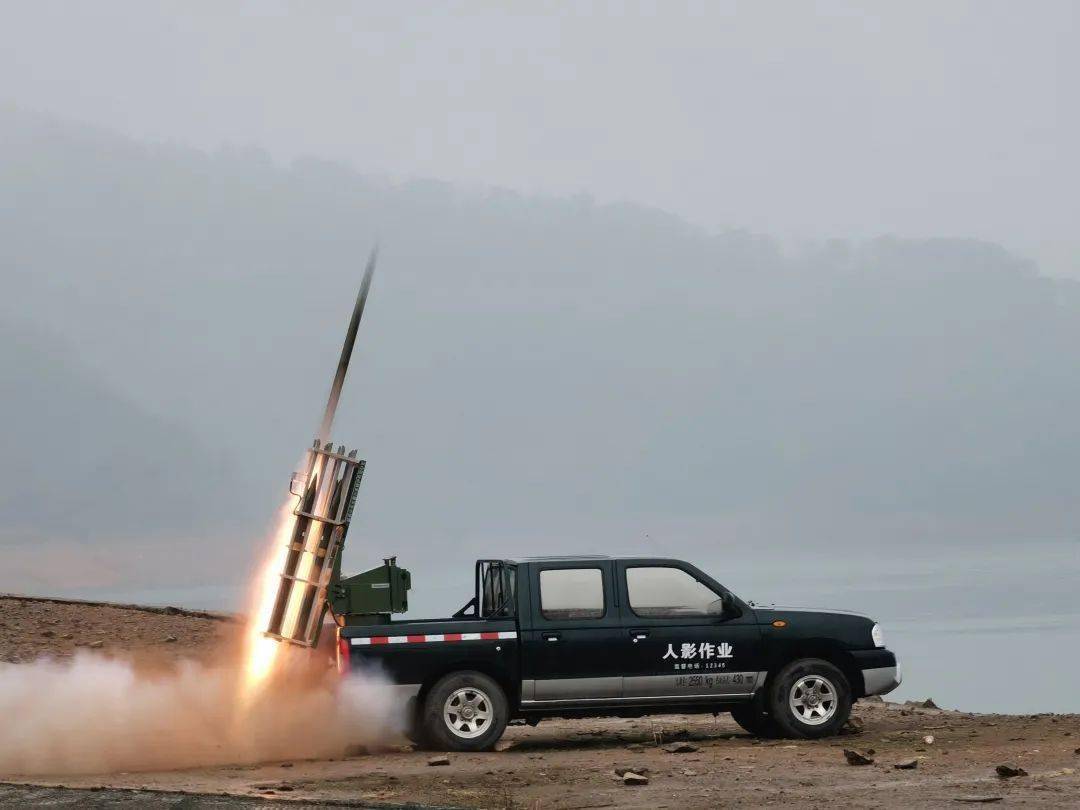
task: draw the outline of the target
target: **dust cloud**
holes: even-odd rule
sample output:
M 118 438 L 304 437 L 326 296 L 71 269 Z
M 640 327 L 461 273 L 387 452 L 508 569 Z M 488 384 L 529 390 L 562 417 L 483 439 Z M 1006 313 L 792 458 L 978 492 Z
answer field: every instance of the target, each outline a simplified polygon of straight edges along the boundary
M 68 774 L 151 770 L 340 755 L 352 744 L 375 746 L 397 734 L 401 724 L 391 685 L 377 676 L 353 674 L 343 678 L 330 669 L 305 665 L 286 666 L 256 692 L 245 690 L 243 666 L 182 661 L 165 669 L 149 670 L 128 660 L 82 653 L 69 661 L 40 660 L 27 664 L 0 666 L 0 775 Z

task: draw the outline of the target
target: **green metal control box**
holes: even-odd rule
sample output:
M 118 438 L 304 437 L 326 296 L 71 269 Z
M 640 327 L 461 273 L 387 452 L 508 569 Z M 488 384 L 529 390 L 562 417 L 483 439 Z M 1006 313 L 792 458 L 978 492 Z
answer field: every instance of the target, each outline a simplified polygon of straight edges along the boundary
M 407 596 L 411 586 L 411 576 L 408 570 L 397 566 L 395 557 L 385 558 L 383 565 L 355 575 L 346 577 L 335 576 L 328 593 L 331 608 L 334 614 L 347 625 L 359 625 L 389 622 L 391 614 L 407 612 L 408 607 Z

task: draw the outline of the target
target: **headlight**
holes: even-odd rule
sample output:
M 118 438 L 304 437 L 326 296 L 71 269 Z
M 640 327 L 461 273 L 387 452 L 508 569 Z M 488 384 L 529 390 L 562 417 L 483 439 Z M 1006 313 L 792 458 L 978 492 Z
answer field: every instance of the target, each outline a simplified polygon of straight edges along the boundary
M 872 640 L 875 646 L 880 648 L 885 646 L 883 632 L 880 627 L 880 625 L 875 623 L 872 628 L 871 635 Z

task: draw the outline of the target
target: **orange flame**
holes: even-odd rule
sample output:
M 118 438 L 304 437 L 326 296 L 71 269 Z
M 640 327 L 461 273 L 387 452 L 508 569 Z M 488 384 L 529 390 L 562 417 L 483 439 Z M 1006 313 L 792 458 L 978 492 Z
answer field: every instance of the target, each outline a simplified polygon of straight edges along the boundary
M 274 534 L 273 544 L 255 581 L 246 640 L 247 649 L 244 681 L 245 693 L 250 695 L 257 691 L 274 669 L 282 646 L 281 642 L 263 635 L 269 623 L 281 580 L 281 575 L 296 519 L 292 512 L 292 506 L 288 503 L 279 512 L 277 529 Z

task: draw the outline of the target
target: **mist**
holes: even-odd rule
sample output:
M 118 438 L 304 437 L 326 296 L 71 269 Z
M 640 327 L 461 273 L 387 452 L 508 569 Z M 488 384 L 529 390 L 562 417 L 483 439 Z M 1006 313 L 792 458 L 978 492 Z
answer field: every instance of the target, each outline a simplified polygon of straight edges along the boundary
M 0 100 L 106 127 L 142 141 L 183 144 L 213 151 L 225 144 L 257 146 L 284 163 L 309 155 L 340 162 L 366 173 L 401 179 L 433 178 L 473 188 L 498 186 L 551 196 L 590 195 L 602 203 L 630 201 L 667 210 L 709 230 L 737 228 L 784 239 L 963 237 L 992 242 L 1037 261 L 1047 274 L 1080 277 L 1080 248 L 1073 213 L 1079 176 L 1080 107 L 1075 104 L 1080 57 L 1074 45 L 1080 9 L 1069 0 L 1019 4 L 1005 0 L 910 0 L 904 3 L 826 2 L 582 2 L 551 7 L 455 2 L 418 6 L 280 1 L 248 3 L 104 1 L 86 5 L 42 0 L 8 7 L 0 33 Z
M 1073 472 L 1080 445 L 1080 383 L 1068 355 L 1080 341 L 1080 284 L 1042 275 L 1033 261 L 971 238 L 830 240 L 793 253 L 765 234 L 703 230 L 659 209 L 367 177 L 342 164 L 311 159 L 284 164 L 257 150 L 200 150 L 144 143 L 52 117 L 8 109 L 2 115 L 0 253 L 5 458 L 20 460 L 0 470 L 0 539 L 6 550 L 0 588 L 100 596 L 186 589 L 190 601 L 221 605 L 243 580 L 298 455 L 314 434 L 366 254 L 377 239 L 383 252 L 335 427 L 335 441 L 358 449 L 369 462 L 344 563 L 355 571 L 394 553 L 416 570 L 421 608 L 450 585 L 435 571 L 454 570 L 466 584 L 471 557 L 574 551 L 665 553 L 714 565 L 751 546 L 768 560 L 821 541 L 866 560 L 898 544 L 966 546 L 1076 537 L 1080 484 Z
M 0 495 L 0 591 L 238 610 L 298 456 L 313 438 L 366 256 L 377 242 L 381 258 L 332 436 L 368 461 L 343 564 L 349 574 L 394 555 L 413 573 L 410 616 L 445 615 L 469 599 L 473 558 L 574 552 L 646 554 L 690 559 L 744 598 L 856 609 L 882 621 L 910 670 L 903 690 L 927 690 L 949 703 L 1032 711 L 1075 706 L 1067 668 L 1048 670 L 1038 688 L 1004 698 L 992 683 L 974 692 L 987 636 L 1006 639 L 1022 658 L 1080 631 L 1071 590 L 1080 567 L 1080 374 L 1080 244 L 1074 222 L 1080 133 L 1076 4 L 1007 2 L 575 4 L 555 11 L 449 4 L 419 10 L 341 5 L 100 2 L 86 7 L 44 1 L 10 8 L 0 29 Z

